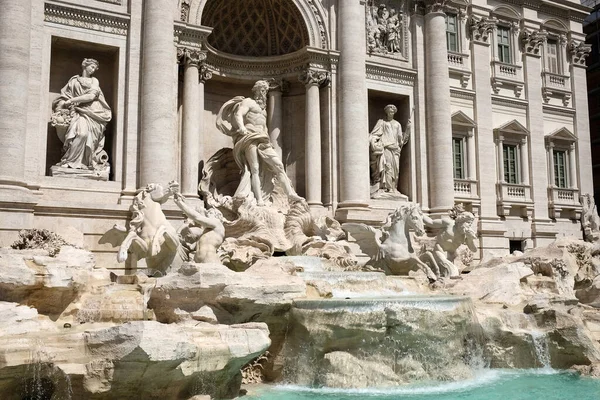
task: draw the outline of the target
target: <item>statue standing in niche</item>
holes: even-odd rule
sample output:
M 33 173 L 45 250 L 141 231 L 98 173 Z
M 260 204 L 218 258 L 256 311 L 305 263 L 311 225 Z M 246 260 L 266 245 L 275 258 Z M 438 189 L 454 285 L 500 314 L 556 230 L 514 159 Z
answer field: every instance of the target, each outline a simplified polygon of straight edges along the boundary
M 53 103 L 52 125 L 56 127 L 57 133 L 63 144 L 63 154 L 60 162 L 52 168 L 52 176 L 65 175 L 103 180 L 107 180 L 110 167 L 107 153 L 103 150 L 105 138 L 104 133 L 107 124 L 112 118 L 111 110 L 105 99 L 97 79 L 92 76 L 99 68 L 99 63 L 94 59 L 84 59 L 82 63 L 82 73 L 72 77 L 62 89 L 61 94 Z
M 299 201 L 303 200 L 294 190 L 285 172 L 283 164 L 270 141 L 266 124 L 267 116 L 266 110 L 269 85 L 268 81 L 258 80 L 252 88 L 253 97 L 237 96 L 223 105 L 218 113 L 216 125 L 221 132 L 232 137 L 234 145 L 233 152 L 235 161 L 242 171 L 240 183 L 233 198 L 249 198 L 253 197 L 258 205 L 265 205 L 270 198 L 274 188 L 274 179 L 278 180 L 284 192 L 291 201 Z
M 397 190 L 399 173 L 399 161 L 402 148 L 408 141 L 410 134 L 410 118 L 406 129 L 403 133 L 402 128 L 400 123 L 393 118 L 397 111 L 396 106 L 390 104 L 385 107 L 386 118 L 379 120 L 369 135 L 371 168 L 371 198 L 390 197 L 406 197 Z

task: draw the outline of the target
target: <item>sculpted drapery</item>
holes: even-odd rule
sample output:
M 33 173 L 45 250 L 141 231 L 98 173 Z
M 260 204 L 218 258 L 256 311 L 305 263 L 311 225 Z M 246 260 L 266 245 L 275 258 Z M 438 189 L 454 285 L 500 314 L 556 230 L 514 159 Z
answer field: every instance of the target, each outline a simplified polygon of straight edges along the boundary
M 98 61 L 91 59 L 85 59 L 82 64 L 83 71 L 81 76 L 77 75 L 70 78 L 68 82 L 62 89 L 61 94 L 53 103 L 54 112 L 66 116 L 62 126 L 67 125 L 66 132 L 57 126 L 59 137 L 63 142 L 63 153 L 59 166 L 77 169 L 98 169 L 107 163 L 106 154 L 103 150 L 105 137 L 104 133 L 107 123 L 112 119 L 112 112 L 105 99 L 97 79 L 91 76 L 98 68 Z M 55 116 L 53 116 L 53 124 L 55 121 Z
M 389 105 L 384 108 L 387 115 L 387 119 L 379 119 L 369 136 L 371 156 L 371 182 L 373 187 L 373 191 L 397 193 L 399 170 L 399 161 L 402 148 L 408 140 L 410 132 L 408 126 L 403 134 L 401 124 L 392 118 L 398 109 L 394 105 Z

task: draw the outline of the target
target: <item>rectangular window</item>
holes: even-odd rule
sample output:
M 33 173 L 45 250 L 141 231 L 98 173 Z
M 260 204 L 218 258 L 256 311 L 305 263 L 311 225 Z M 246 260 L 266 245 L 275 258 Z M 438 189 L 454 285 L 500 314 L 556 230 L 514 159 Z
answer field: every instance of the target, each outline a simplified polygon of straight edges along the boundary
M 465 179 L 464 158 L 464 140 L 461 138 L 453 138 L 453 162 L 454 166 L 453 171 L 453 175 L 454 179 Z
M 504 176 L 505 183 L 515 184 L 519 184 L 520 183 L 518 167 L 518 149 L 516 145 L 508 145 L 504 144 L 503 147 Z
M 559 74 L 558 63 L 558 43 L 556 40 L 548 39 L 546 47 L 547 50 L 546 59 L 547 68 L 550 73 Z
M 567 188 L 566 163 L 566 151 L 554 150 L 553 154 L 554 174 L 554 183 L 556 187 L 561 188 Z
M 497 26 L 497 37 L 498 57 L 499 61 L 505 63 L 511 63 L 510 34 L 510 29 L 502 26 Z
M 446 14 L 446 28 L 447 50 L 449 51 L 458 52 L 458 37 L 457 18 L 457 14 Z

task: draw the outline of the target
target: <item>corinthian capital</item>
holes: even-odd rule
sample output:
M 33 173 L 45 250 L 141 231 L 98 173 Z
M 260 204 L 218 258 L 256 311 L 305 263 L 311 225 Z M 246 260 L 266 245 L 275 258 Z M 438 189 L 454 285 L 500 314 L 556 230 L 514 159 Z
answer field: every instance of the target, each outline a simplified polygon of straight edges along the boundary
M 475 16 L 472 16 L 469 23 L 469 28 L 472 39 L 476 42 L 484 43 L 488 43 L 490 33 L 492 33 L 497 23 L 497 19 L 493 17 L 483 17 L 479 18 Z
M 535 55 L 540 55 L 540 49 L 543 43 L 546 42 L 548 34 L 544 29 L 530 31 L 528 30 L 523 30 L 521 34 L 521 42 L 523 46 L 523 51 L 528 54 Z
M 177 48 L 177 57 L 180 63 L 183 63 L 195 66 L 197 66 L 207 58 L 207 52 L 202 50 L 185 47 L 181 46 Z
M 423 3 L 425 7 L 426 13 L 437 12 L 444 12 L 447 0 L 423 0 Z
M 322 85 L 325 81 L 329 79 L 329 75 L 328 72 L 322 71 L 318 71 L 308 68 L 302 72 L 299 77 L 300 82 L 307 86 L 314 85 L 318 85 L 316 86 Z
M 572 65 L 578 65 L 585 66 L 587 57 L 591 51 L 591 45 L 580 42 L 578 43 L 573 40 L 571 40 L 568 45 L 568 49 L 571 59 Z

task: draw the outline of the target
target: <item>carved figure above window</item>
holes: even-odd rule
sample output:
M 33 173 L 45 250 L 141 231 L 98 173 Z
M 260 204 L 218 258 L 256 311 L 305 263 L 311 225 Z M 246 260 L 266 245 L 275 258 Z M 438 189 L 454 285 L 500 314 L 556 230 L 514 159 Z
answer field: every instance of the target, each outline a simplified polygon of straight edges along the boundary
M 370 53 L 392 54 L 397 55 L 403 55 L 405 46 L 404 42 L 406 35 L 405 29 L 406 23 L 403 2 L 389 2 L 389 4 L 381 2 L 377 4 L 372 0 L 367 3 L 366 16 L 367 48 Z

